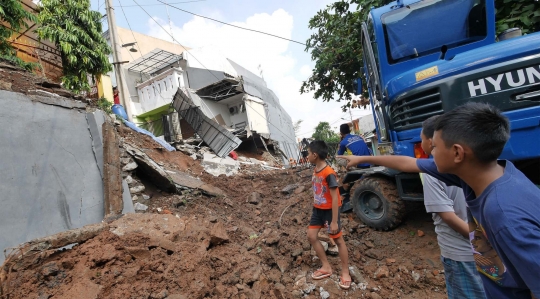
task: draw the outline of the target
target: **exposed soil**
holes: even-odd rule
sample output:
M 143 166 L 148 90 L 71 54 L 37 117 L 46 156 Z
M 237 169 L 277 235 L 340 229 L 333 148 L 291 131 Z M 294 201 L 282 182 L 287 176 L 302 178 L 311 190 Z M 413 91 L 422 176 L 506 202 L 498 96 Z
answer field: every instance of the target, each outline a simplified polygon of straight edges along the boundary
M 172 205 L 181 195 L 159 192 L 149 186 L 148 192 L 152 194 L 147 213 L 127 215 L 111 224 L 111 232 L 106 232 L 93 239 L 70 250 L 55 253 L 27 269 L 9 274 L 9 293 L 5 298 L 287 298 L 302 297 L 300 289 L 313 289 L 304 298 L 321 298 L 321 292 L 328 292 L 332 298 L 445 298 L 444 275 L 438 258 L 439 252 L 430 216 L 420 209 L 413 209 L 400 227 L 390 232 L 378 232 L 364 226 L 351 214 L 343 214 L 343 225 L 350 256 L 350 265 L 356 268 L 355 282 L 349 291 L 339 290 L 337 274 L 323 281 L 313 281 L 310 275 L 319 265 L 318 259 L 312 256 L 306 237 L 306 230 L 311 210 L 310 169 L 304 170 L 285 170 L 230 177 L 214 177 L 205 173 L 200 177 L 226 192 L 227 197 L 207 197 L 194 193 L 185 194 L 183 204 L 176 207 Z M 295 183 L 300 187 L 290 196 L 281 193 L 284 186 Z M 260 194 L 260 204 L 246 203 L 253 191 Z M 339 257 L 329 256 L 335 273 L 340 273 Z M 180 152 L 164 153 L 152 148 L 156 156 L 183 156 Z M 184 161 L 182 157 L 175 157 L 165 162 Z M 419 238 L 417 230 L 425 231 L 425 236 Z
M 426 213 L 422 205 L 409 205 L 410 212 L 398 228 L 389 232 L 379 232 L 366 227 L 352 214 L 342 214 L 342 224 L 349 253 L 351 273 L 354 282 L 348 291 L 341 290 L 337 283 L 341 265 L 338 256 L 328 256 L 335 272 L 331 277 L 320 281 L 314 281 L 310 274 L 320 266 L 319 260 L 312 255 L 306 232 L 312 207 L 311 169 L 296 169 L 269 171 L 247 171 L 232 177 L 215 177 L 203 171 L 200 162 L 180 152 L 167 152 L 146 135 L 136 133 L 120 125 L 119 130 L 124 140 L 138 147 L 154 160 L 168 168 L 189 173 L 224 191 L 226 196 L 208 197 L 189 189 L 183 194 L 172 194 L 159 190 L 141 177 L 150 198 L 144 202 L 150 207 L 146 212 L 126 215 L 110 224 L 110 230 L 68 250 L 44 252 L 44 257 L 26 267 L 0 274 L 3 291 L 0 298 L 84 298 L 166 298 L 170 299 L 195 298 L 446 298 L 442 266 L 439 260 L 439 251 L 430 215 Z M 26 93 L 38 85 L 38 79 L 21 71 L 0 65 L 0 88 Z M 294 183 L 298 186 L 292 194 L 284 194 L 281 189 Z M 247 154 L 251 158 L 261 158 Z

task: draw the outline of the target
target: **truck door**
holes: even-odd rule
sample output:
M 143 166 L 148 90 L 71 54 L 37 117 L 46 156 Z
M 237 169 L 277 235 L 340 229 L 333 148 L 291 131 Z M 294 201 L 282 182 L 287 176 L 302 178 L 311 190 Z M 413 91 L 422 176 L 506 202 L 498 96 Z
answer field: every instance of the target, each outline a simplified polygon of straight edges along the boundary
M 361 39 L 362 43 L 363 53 L 364 70 L 366 79 L 368 92 L 371 100 L 372 105 L 379 138 L 383 142 L 388 142 L 389 138 L 387 128 L 388 128 L 385 110 L 385 104 L 382 97 L 382 87 L 380 82 L 379 73 L 374 54 L 372 41 L 366 23 L 362 23 L 362 35 Z

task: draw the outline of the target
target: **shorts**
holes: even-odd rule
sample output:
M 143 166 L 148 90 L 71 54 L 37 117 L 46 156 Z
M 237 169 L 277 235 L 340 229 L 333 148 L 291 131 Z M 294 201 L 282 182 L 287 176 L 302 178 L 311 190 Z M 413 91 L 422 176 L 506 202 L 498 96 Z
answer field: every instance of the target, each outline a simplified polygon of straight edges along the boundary
M 457 261 L 441 256 L 441 260 L 443 264 L 445 273 L 445 277 L 448 299 L 455 299 L 468 298 L 473 299 L 485 299 L 486 295 L 483 286 L 482 280 L 474 262 L 463 262 Z
M 313 207 L 312 215 L 310 220 L 309 229 L 319 229 L 324 228 L 329 235 L 329 238 L 336 239 L 342 236 L 341 223 L 340 218 L 338 212 L 338 217 L 337 221 L 338 225 L 338 233 L 334 234 L 329 234 L 330 225 L 332 221 L 332 209 L 321 209 Z

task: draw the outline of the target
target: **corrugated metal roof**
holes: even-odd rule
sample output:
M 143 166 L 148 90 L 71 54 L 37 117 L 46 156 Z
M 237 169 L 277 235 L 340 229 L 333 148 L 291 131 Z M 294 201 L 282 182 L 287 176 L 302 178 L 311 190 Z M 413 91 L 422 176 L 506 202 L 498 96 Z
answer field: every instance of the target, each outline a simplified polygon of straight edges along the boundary
M 174 97 L 172 105 L 182 118 L 186 120 L 208 146 L 214 151 L 216 155 L 222 158 L 226 156 L 233 150 L 239 146 L 242 141 L 225 128 L 206 116 L 200 109 L 200 108 L 194 105 L 188 93 L 181 89 L 178 90 Z

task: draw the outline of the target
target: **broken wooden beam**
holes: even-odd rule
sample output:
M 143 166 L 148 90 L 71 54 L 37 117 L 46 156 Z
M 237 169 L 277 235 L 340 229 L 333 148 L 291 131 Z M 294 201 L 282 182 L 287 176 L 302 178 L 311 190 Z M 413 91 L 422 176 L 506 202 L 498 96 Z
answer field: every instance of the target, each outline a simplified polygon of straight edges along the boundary
M 112 215 L 118 215 L 122 213 L 123 207 L 122 187 L 121 166 L 120 158 L 119 139 L 112 123 L 108 121 L 105 121 L 102 126 L 103 144 L 103 180 L 105 217 Z

